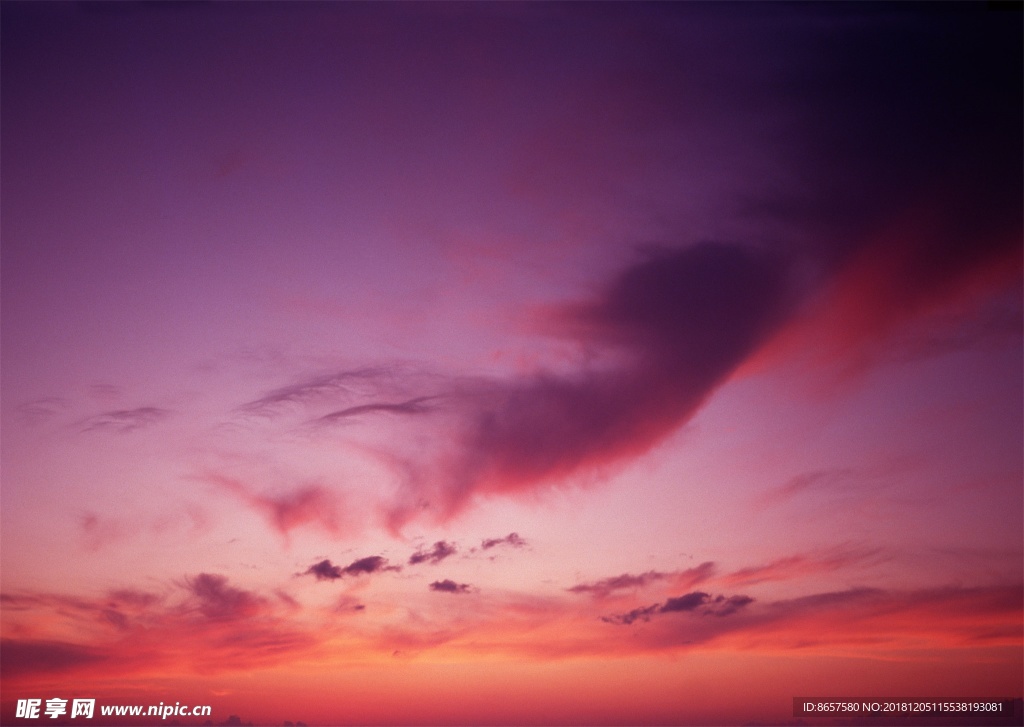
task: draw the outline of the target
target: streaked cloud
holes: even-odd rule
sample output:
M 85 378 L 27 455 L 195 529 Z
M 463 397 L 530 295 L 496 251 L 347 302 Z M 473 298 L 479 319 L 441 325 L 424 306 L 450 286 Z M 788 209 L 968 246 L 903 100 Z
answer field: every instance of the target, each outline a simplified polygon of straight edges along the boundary
M 445 579 L 440 581 L 436 581 L 429 584 L 429 589 L 432 591 L 445 593 L 460 594 L 472 592 L 472 588 L 469 584 L 461 583 L 457 583 L 449 579 Z
M 711 562 L 705 562 L 693 568 L 682 571 L 668 572 L 650 571 L 640 574 L 623 574 L 589 583 L 578 584 L 567 589 L 569 592 L 589 594 L 596 598 L 606 598 L 611 595 L 626 590 L 636 590 L 644 588 L 655 582 L 666 582 L 677 588 L 689 588 L 709 579 L 715 574 L 715 564 Z
M 132 409 L 114 410 L 104 412 L 94 415 L 80 423 L 82 432 L 97 432 L 128 433 L 157 424 L 168 418 L 172 412 L 162 408 L 149 406 Z

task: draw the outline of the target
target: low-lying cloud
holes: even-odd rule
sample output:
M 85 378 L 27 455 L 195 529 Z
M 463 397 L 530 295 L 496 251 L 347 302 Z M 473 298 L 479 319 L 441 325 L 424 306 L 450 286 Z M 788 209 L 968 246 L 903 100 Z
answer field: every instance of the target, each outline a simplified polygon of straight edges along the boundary
M 723 617 L 733 615 L 754 601 L 751 597 L 740 595 L 727 597 L 722 595 L 712 596 L 707 593 L 698 591 L 675 597 L 668 598 L 664 603 L 634 609 L 625 613 L 602 617 L 602 621 L 615 624 L 630 625 L 638 620 L 647 621 L 653 616 L 671 613 L 693 613 L 703 616 L 712 616 Z

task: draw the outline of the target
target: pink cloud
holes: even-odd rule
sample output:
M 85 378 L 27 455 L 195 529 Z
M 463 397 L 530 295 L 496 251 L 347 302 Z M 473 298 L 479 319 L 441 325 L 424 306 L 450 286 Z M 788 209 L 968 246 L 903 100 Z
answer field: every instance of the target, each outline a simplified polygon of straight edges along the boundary
M 342 532 L 341 508 L 338 496 L 323 486 L 311 485 L 296 488 L 290 491 L 274 495 L 254 493 L 239 480 L 218 474 L 206 474 L 203 479 L 228 492 L 262 515 L 278 532 L 285 536 L 297 527 L 314 526 L 335 537 Z

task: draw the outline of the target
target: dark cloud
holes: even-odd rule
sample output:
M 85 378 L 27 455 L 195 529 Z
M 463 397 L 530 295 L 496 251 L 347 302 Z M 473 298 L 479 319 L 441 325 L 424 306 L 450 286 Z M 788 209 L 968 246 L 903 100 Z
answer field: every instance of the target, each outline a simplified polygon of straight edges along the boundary
M 779 9 L 764 18 L 784 41 L 771 73 L 774 96 L 790 110 L 792 123 L 771 140 L 806 185 L 773 185 L 746 212 L 784 241 L 770 249 L 753 245 L 709 242 L 653 251 L 612 278 L 595 299 L 562 309 L 551 321 L 552 329 L 580 344 L 597 363 L 570 373 L 541 372 L 473 391 L 454 464 L 431 487 L 415 482 L 408 502 L 396 507 L 395 524 L 415 515 L 424 498 L 443 520 L 482 493 L 529 491 L 641 455 L 687 421 L 726 378 L 790 324 L 814 323 L 792 339 L 790 354 L 813 355 L 848 366 L 888 343 L 895 329 L 966 294 L 987 294 L 1021 278 L 1022 199 L 1024 184 L 1020 170 L 1024 116 L 1021 33 L 1003 16 L 979 4 L 936 10 L 935 6 L 838 6 L 797 14 Z
M 24 640 L 4 638 L 0 642 L 0 674 L 5 679 L 13 679 L 27 675 L 38 674 L 57 674 L 77 668 L 97 664 L 106 660 L 108 656 L 98 649 L 65 642 Z
M 454 544 L 443 541 L 437 541 L 429 551 L 418 551 L 411 556 L 408 561 L 410 565 L 414 565 L 426 562 L 433 564 L 439 563 L 446 558 L 456 553 L 457 549 Z
M 391 566 L 387 559 L 381 556 L 370 556 L 356 560 L 344 567 L 332 563 L 328 558 L 310 566 L 302 575 L 310 574 L 315 576 L 317 580 L 336 580 L 348 576 L 366 575 L 380 572 L 401 570 L 400 566 Z
M 561 334 L 607 356 L 607 363 L 564 375 L 546 373 L 482 386 L 463 395 L 467 403 L 460 450 L 447 471 L 425 486 L 421 478 L 412 487 L 410 504 L 397 507 L 391 517 L 394 526 L 415 515 L 426 498 L 441 518 L 454 514 L 479 492 L 512 492 L 546 486 L 561 478 L 642 454 L 686 421 L 708 396 L 784 317 L 789 301 L 786 266 L 781 258 L 760 248 L 730 244 L 702 244 L 680 249 L 649 251 L 642 260 L 618 275 L 595 300 L 561 310 L 551 324 Z
M 101 413 L 93 416 L 82 422 L 82 431 L 86 432 L 90 431 L 101 432 L 128 433 L 138 429 L 150 426 L 166 419 L 171 413 L 167 410 L 155 407 L 142 407 L 128 410 L 115 410 Z
M 353 561 L 341 571 L 343 576 L 347 575 L 351 575 L 355 576 L 380 572 L 401 570 L 401 566 L 394 566 L 390 565 L 387 559 L 381 556 L 370 556 Z
M 315 576 L 317 580 L 333 580 L 341 578 L 343 574 L 341 566 L 333 565 L 329 559 L 325 559 L 307 568 L 304 574 L 311 574 Z
M 754 599 L 744 595 L 726 597 L 722 595 L 713 597 L 707 593 L 698 591 L 667 599 L 663 604 L 656 604 L 631 610 L 626 613 L 603 617 L 601 620 L 610 623 L 629 625 L 638 620 L 648 621 L 654 615 L 683 612 L 698 614 L 702 616 L 716 616 L 723 617 L 733 615 L 751 603 Z
M 1024 77 L 1020 60 L 1024 48 L 1020 33 L 1001 14 L 989 12 L 984 6 L 963 4 L 936 11 L 935 6 L 892 6 L 886 9 L 849 6 L 820 14 L 832 21 L 822 26 L 813 12 L 804 27 L 797 25 L 787 60 L 793 105 L 804 112 L 811 133 L 801 141 L 803 169 L 822 182 L 817 193 L 831 202 L 821 213 L 831 228 L 854 222 L 855 237 L 842 237 L 856 245 L 856 233 L 913 205 L 925 205 L 944 222 L 930 232 L 931 244 L 916 250 L 920 262 L 907 282 L 911 297 L 919 285 L 938 285 L 961 265 L 976 263 L 999 248 L 1018 248 L 1019 236 L 1012 242 L 999 233 L 1020 230 L 1022 178 L 1018 162 L 1023 152 L 1024 98 L 1019 93 Z
M 726 597 L 719 595 L 714 600 L 709 606 L 707 613 L 717 616 L 728 616 L 733 614 L 753 602 L 753 598 L 744 595 Z
M 566 313 L 566 324 L 591 345 L 605 346 L 613 357 L 625 360 L 623 365 L 570 377 L 540 375 L 504 388 L 494 406 L 478 413 L 468 443 L 470 453 L 467 475 L 494 489 L 514 489 L 574 472 L 588 465 L 612 461 L 647 450 L 686 419 L 779 318 L 785 302 L 783 271 L 775 257 L 749 247 L 706 244 L 680 250 L 655 252 L 617 277 L 599 300 Z
M 481 544 L 481 548 L 485 550 L 501 545 L 508 545 L 512 547 L 523 547 L 528 543 L 516 533 L 513 532 L 502 538 L 484 539 Z
M 249 618 L 259 613 L 266 604 L 265 600 L 250 592 L 229 586 L 226 576 L 205 573 L 201 573 L 195 577 L 186 580 L 186 587 L 195 598 L 198 610 L 207 618 L 214 621 L 229 621 Z
M 757 31 L 748 37 L 771 44 L 730 56 L 716 108 L 722 121 L 766 126 L 764 143 L 779 175 L 744 188 L 719 207 L 722 228 L 752 231 L 732 242 L 697 241 L 689 229 L 665 237 L 666 247 L 648 250 L 607 279 L 589 299 L 562 306 L 545 321 L 547 330 L 578 348 L 580 365 L 490 381 L 453 380 L 438 388 L 407 382 L 393 368 L 371 367 L 330 373 L 272 391 L 240 407 L 243 412 L 270 415 L 298 406 L 312 422 L 331 423 L 370 413 L 424 414 L 438 395 L 451 404 L 439 451 L 401 467 L 404 489 L 385 515 L 393 531 L 425 513 L 446 521 L 482 495 L 532 493 L 576 477 L 601 473 L 647 452 L 687 422 L 724 381 L 756 357 L 811 357 L 835 368 L 872 360 L 905 325 L 967 296 L 985 296 L 1021 280 L 1022 189 L 1022 42 L 1018 27 L 977 4 L 933 5 L 828 4 L 795 12 L 785 4 L 757 12 Z M 690 10 L 667 12 L 658 47 L 659 68 L 636 69 L 653 84 L 628 97 L 642 103 L 637 119 L 654 118 L 679 132 L 693 105 L 694 85 L 668 68 L 693 68 L 711 48 L 679 41 Z M 702 8 L 699 16 L 714 38 L 745 38 L 733 14 Z M 995 322 L 1002 331 L 1019 319 L 1019 298 Z M 750 177 L 739 164 L 728 173 Z M 955 345 L 974 345 L 969 335 Z M 757 50 L 772 49 L 767 61 Z
M 663 613 L 679 611 L 692 611 L 706 603 L 710 597 L 709 594 L 702 592 L 694 592 L 675 598 L 669 598 L 659 610 L 659 612 Z
M 855 369 L 890 357 L 895 335 L 913 321 L 945 308 L 969 317 L 976 313 L 969 304 L 1020 285 L 1023 177 L 1020 172 L 1024 110 L 1021 33 L 999 13 L 990 12 L 984 4 L 913 5 L 891 6 L 849 5 L 820 8 L 778 27 L 788 37 L 779 87 L 799 122 L 801 133 L 779 141 L 807 183 L 802 189 L 782 188 L 768 191 L 756 216 L 766 224 L 778 221 L 801 258 L 823 278 L 823 293 L 807 311 L 812 321 L 789 340 L 788 356 L 807 348 L 816 360 Z M 1014 310 L 1022 308 L 1017 293 Z
M 468 584 L 460 584 L 448 579 L 432 582 L 429 586 L 430 590 L 440 592 L 458 594 L 472 592 L 472 587 Z

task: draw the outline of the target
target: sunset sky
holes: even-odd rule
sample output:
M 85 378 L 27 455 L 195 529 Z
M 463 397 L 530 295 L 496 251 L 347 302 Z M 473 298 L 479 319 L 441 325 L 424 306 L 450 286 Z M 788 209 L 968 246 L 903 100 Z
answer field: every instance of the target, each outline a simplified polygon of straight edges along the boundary
M 725 725 L 793 720 L 793 697 L 1019 698 L 1024 675 L 1024 427 L 1022 377 L 1022 14 L 977 4 L 879 4 L 23 3 L 4 0 L 2 12 L 2 425 L 0 722 L 31 725 L 13 716 L 18 698 L 96 698 L 99 704 L 210 704 L 215 722 L 443 725 Z

